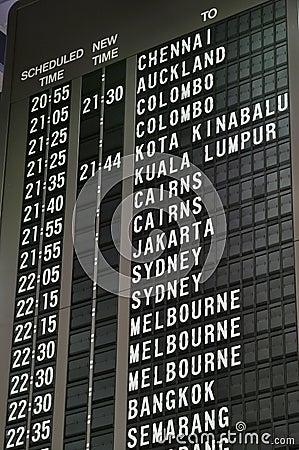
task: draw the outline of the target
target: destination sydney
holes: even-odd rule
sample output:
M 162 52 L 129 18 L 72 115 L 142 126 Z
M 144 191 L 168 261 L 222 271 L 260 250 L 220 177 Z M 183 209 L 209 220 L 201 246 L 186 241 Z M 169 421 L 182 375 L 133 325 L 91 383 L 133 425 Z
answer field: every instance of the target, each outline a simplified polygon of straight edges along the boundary
M 215 44 L 213 28 L 207 28 L 145 52 L 137 57 L 135 156 L 132 233 L 133 238 L 128 369 L 127 449 L 158 448 L 161 439 L 210 432 L 219 435 L 232 425 L 229 397 L 219 399 L 219 381 L 242 369 L 243 349 L 242 293 L 241 286 L 231 286 L 226 282 L 222 290 L 217 289 L 218 272 L 224 280 L 226 264 L 222 259 L 225 246 L 227 205 L 222 205 L 219 195 L 205 173 L 222 159 L 234 159 L 239 165 L 239 152 L 250 153 L 257 147 L 271 145 L 280 138 L 280 120 L 289 113 L 289 95 L 287 90 L 227 107 L 229 103 L 228 94 L 219 85 L 219 70 L 227 67 L 229 72 L 234 58 L 229 55 L 227 43 Z M 224 443 L 179 445 L 174 441 L 161 447 L 166 450 L 230 450 Z M 213 282 L 207 283 L 206 273 L 214 275 Z M 231 180 L 226 173 L 227 184 Z M 238 49 L 235 58 L 238 62 Z

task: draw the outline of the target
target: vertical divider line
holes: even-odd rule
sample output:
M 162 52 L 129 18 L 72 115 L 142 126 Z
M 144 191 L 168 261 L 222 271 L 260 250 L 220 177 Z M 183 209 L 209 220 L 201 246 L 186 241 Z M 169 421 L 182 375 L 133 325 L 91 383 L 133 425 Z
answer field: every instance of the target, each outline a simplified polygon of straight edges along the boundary
M 297 321 L 297 333 L 299 342 L 299 193 L 299 153 L 298 149 L 299 137 L 298 121 L 299 107 L 299 92 L 297 88 L 299 69 L 299 62 L 297 56 L 299 49 L 299 0 L 287 0 L 287 7 L 288 59 L 289 90 L 290 94 L 290 114 L 289 112 L 290 122 L 291 162 L 292 194 L 293 230 L 295 261 L 295 275 L 296 297 Z
M 90 450 L 91 436 L 92 406 L 93 390 L 94 357 L 96 323 L 97 282 L 98 268 L 97 260 L 99 237 L 100 215 L 99 208 L 96 212 L 95 225 L 95 236 L 94 259 L 94 277 L 92 299 L 92 311 L 90 343 L 90 363 L 89 372 L 88 395 L 87 423 L 86 438 L 86 450 Z M 99 153 L 98 178 L 96 200 L 97 204 L 99 204 L 101 199 L 101 172 L 100 168 L 102 164 L 102 155 L 104 132 L 105 97 L 105 68 L 102 69 L 101 88 L 101 98 L 100 119 L 99 142 Z
M 32 414 L 34 383 L 35 360 L 38 328 L 39 304 L 40 283 L 42 264 L 43 232 L 45 217 L 47 186 L 46 184 L 47 180 L 49 153 L 50 139 L 50 124 L 47 120 L 46 146 L 45 153 L 45 168 L 42 187 L 43 190 L 41 208 L 40 233 L 40 237 L 38 245 L 38 256 L 37 279 L 36 289 L 35 293 L 36 297 L 35 302 L 35 309 L 33 321 L 33 333 L 32 352 L 29 395 L 28 402 L 28 412 L 26 436 L 26 450 L 30 450 L 30 431 L 32 418 Z M 47 116 L 51 117 L 51 104 L 49 101 L 48 105 Z M 48 94 L 52 95 L 52 90 L 50 90 Z M 24 179 L 25 181 L 26 174 L 25 173 Z
M 53 421 L 53 430 L 51 446 L 52 450 L 63 449 L 64 435 L 65 411 L 65 406 L 67 379 L 68 357 L 69 331 L 70 312 L 72 288 L 73 253 L 72 228 L 72 222 L 73 212 L 76 200 L 76 192 L 77 172 L 79 141 L 80 108 L 81 92 L 81 77 L 72 81 L 71 86 L 71 90 L 70 109 L 71 113 L 69 127 L 68 161 L 67 166 L 66 193 L 63 240 L 62 268 L 58 328 L 55 386 L 54 398 Z
M 127 406 L 127 382 L 128 378 L 129 330 L 130 306 L 130 299 L 121 293 L 124 292 L 130 292 L 131 284 L 127 282 L 125 277 L 131 277 L 131 262 L 122 256 L 122 249 L 127 247 L 126 238 L 128 232 L 121 227 L 120 246 L 120 268 L 119 285 L 118 308 L 117 345 L 116 375 L 115 394 L 114 429 L 114 450 L 126 450 Z M 135 56 L 127 59 L 126 82 L 125 109 L 124 136 L 124 157 L 134 153 L 135 143 L 135 121 L 136 99 L 136 74 L 137 58 Z M 134 192 L 133 180 L 128 178 L 123 180 L 122 193 L 122 201 Z M 126 210 L 126 214 L 130 214 L 133 218 L 133 203 L 130 211 Z M 121 223 L 123 223 L 123 216 L 125 213 L 122 208 L 121 217 Z M 123 168 L 123 173 L 127 172 Z

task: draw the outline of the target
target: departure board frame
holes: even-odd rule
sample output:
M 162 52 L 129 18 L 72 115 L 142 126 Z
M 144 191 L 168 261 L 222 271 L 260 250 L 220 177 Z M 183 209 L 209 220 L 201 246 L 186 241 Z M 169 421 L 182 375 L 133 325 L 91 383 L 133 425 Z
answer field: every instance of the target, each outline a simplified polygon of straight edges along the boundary
M 298 395 L 298 302 L 293 295 L 299 288 L 298 250 L 299 222 L 298 190 L 299 186 L 299 129 L 296 122 L 299 112 L 299 92 L 296 88 L 299 71 L 298 0 L 228 2 L 188 1 L 161 5 L 157 0 L 141 5 L 135 0 L 129 6 L 117 1 L 101 4 L 94 0 L 85 9 L 69 0 L 48 5 L 41 1 L 22 0 L 12 7 L 1 110 L 0 157 L 1 254 L 0 267 L 2 299 L 0 303 L 0 339 L 2 343 L 0 402 L 0 447 L 24 450 L 157 448 L 198 450 L 195 443 L 181 435 L 188 414 L 197 420 L 195 428 L 210 423 L 202 432 L 225 430 L 266 434 L 287 439 L 295 435 Z M 146 245 L 150 246 L 149 229 L 139 216 L 145 232 L 132 221 L 137 257 L 132 264 L 127 259 L 126 232 L 119 226 L 138 213 L 137 199 L 142 199 L 141 189 L 164 188 L 159 180 L 141 181 L 144 175 L 126 177 L 114 184 L 97 211 L 91 209 L 96 220 L 90 227 L 88 204 L 80 205 L 80 194 L 88 181 L 97 175 L 97 197 L 113 171 L 130 172 L 129 158 L 136 153 L 150 165 L 154 142 L 167 153 L 175 153 L 192 173 L 194 186 L 199 176 L 190 161 L 212 180 L 224 206 L 227 224 L 227 241 L 217 274 L 194 292 L 186 288 L 186 278 L 180 278 L 180 303 L 160 304 L 158 292 L 144 307 L 137 287 L 143 270 L 138 260 Z M 196 319 L 183 319 L 200 293 L 203 303 L 211 302 L 213 288 L 221 306 L 230 297 L 231 313 L 200 320 L 201 332 L 208 336 L 202 352 L 192 351 L 182 341 L 191 337 Z M 212 355 L 216 331 L 229 345 L 215 345 L 222 368 L 214 375 L 197 377 L 206 391 L 207 407 L 201 405 L 202 423 L 194 411 L 200 403 L 200 385 L 186 360 L 200 354 Z M 77 229 L 78 241 L 86 239 L 89 227 L 95 229 L 95 244 L 87 243 L 82 259 L 75 253 L 72 236 L 74 203 L 82 227 Z M 121 275 L 110 290 L 101 285 L 98 248 Z M 135 193 L 135 210 L 122 208 L 116 230 L 120 252 L 115 251 L 109 225 L 118 206 Z M 192 386 L 193 406 L 162 406 L 163 395 L 176 396 Z M 204 200 L 202 220 L 208 220 L 203 237 L 203 250 L 208 250 L 213 234 Z M 193 198 L 182 179 L 196 218 L 201 215 L 200 197 Z M 219 405 L 218 429 L 213 431 L 213 403 Z M 81 265 L 91 257 L 94 274 L 87 276 Z M 224 356 L 232 344 L 230 359 L 240 371 L 226 370 L 229 358 Z M 174 241 L 177 231 L 170 221 L 164 229 Z M 237 141 L 248 160 L 235 157 Z M 176 244 L 165 257 L 173 267 Z M 150 274 L 144 288 L 149 290 L 158 271 Z M 166 186 L 176 160 L 171 160 L 164 182 Z M 205 65 L 200 76 L 190 74 L 196 65 Z M 229 427 L 224 412 L 227 402 L 231 406 Z M 171 321 L 175 316 L 174 307 L 183 318 L 180 324 Z M 166 422 L 171 437 L 158 434 Z M 214 399 L 214 383 L 218 383 L 215 393 L 230 392 Z M 232 158 L 220 154 L 226 144 Z M 224 441 L 218 449 L 235 448 Z M 236 123 L 241 107 L 244 123 Z M 197 265 L 204 264 L 194 250 Z M 148 222 L 158 220 L 156 216 L 147 215 Z M 163 332 L 163 319 L 171 324 Z M 141 157 L 143 145 L 147 146 L 147 154 Z M 191 128 L 194 141 L 186 137 Z M 203 133 L 205 146 L 199 150 Z M 154 75 L 161 78 L 151 85 Z M 170 352 L 178 350 L 173 361 Z M 167 158 L 160 167 L 162 175 Z M 250 226 L 250 214 L 256 214 Z M 246 345 L 239 354 L 239 344 Z M 163 247 L 158 236 L 157 246 Z

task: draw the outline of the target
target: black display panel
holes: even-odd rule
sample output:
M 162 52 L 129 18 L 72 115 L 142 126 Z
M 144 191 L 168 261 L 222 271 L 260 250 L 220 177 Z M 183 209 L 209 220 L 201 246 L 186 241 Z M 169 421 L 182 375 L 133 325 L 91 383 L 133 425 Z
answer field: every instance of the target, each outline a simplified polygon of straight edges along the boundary
M 298 313 L 297 291 L 298 269 L 297 153 L 298 140 L 295 116 L 299 103 L 294 86 L 297 72 L 294 48 L 296 2 L 283 0 L 199 5 L 187 0 L 186 8 L 176 1 L 171 5 L 144 5 L 144 9 L 116 4 L 122 13 L 112 23 L 105 19 L 101 33 L 94 26 L 99 6 L 94 1 L 91 9 L 66 19 L 67 0 L 57 18 L 58 33 L 51 44 L 46 40 L 48 24 L 38 25 L 31 31 L 48 54 L 29 48 L 22 55 L 20 43 L 27 43 L 30 12 L 38 17 L 56 14 L 40 1 L 31 6 L 25 1 L 16 6 L 11 18 L 15 49 L 9 44 L 4 104 L 3 146 L 4 154 L 0 272 L 3 294 L 0 329 L 5 348 L 1 369 L 4 381 L 0 391 L 0 445 L 2 449 L 37 450 L 111 450 L 157 448 L 168 450 L 297 448 L 299 444 Z M 87 14 L 91 24 L 82 35 L 73 33 L 78 20 Z M 102 13 L 107 19 L 116 5 L 105 3 Z M 65 40 L 58 39 L 63 18 Z M 131 28 L 120 24 L 130 14 Z
M 298 383 L 296 306 L 292 209 L 287 34 L 285 2 L 278 1 L 265 4 L 212 26 L 163 44 L 137 56 L 136 123 L 136 165 L 141 168 L 135 178 L 135 221 L 133 229 L 137 262 L 133 262 L 128 397 L 128 448 L 230 448 L 234 444 L 244 445 L 251 442 L 260 448 L 276 438 L 282 443 L 295 434 L 298 421 Z M 201 284 L 203 269 L 211 244 L 211 237 L 221 231 L 221 217 L 215 213 L 210 217 L 205 207 L 210 201 L 198 174 L 190 167 L 194 163 L 212 182 L 220 196 L 227 220 L 226 246 L 220 263 L 211 277 Z M 169 166 L 154 159 L 154 152 L 170 153 Z M 174 227 L 174 221 L 190 216 L 190 209 L 194 214 L 187 227 Z M 168 217 L 161 220 L 161 188 L 168 203 L 164 210 Z M 160 228 L 164 231 L 163 242 L 160 233 L 154 237 L 150 232 Z M 137 260 L 149 254 L 153 259 L 142 264 Z M 195 264 L 191 266 L 189 253 L 194 252 Z M 185 266 L 188 275 L 180 278 L 180 272 Z M 175 194 L 182 197 L 179 206 L 174 198 Z M 183 243 L 189 244 L 183 253 L 179 248 Z M 146 289 L 143 285 L 146 276 L 150 281 Z M 146 189 L 148 194 L 140 195 L 140 189 Z M 151 210 L 143 211 L 146 207 L 158 210 L 156 214 Z M 153 186 L 158 189 L 156 197 L 152 192 Z M 181 169 L 180 183 L 172 181 L 178 178 Z M 172 161 L 173 154 L 180 157 Z

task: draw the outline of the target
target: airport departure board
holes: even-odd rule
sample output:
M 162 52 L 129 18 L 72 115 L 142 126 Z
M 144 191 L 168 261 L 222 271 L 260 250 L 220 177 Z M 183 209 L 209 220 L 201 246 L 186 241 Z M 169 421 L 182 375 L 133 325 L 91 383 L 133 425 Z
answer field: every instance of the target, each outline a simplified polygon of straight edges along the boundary
M 19 2 L 12 12 L 2 112 L 2 210 L 0 274 L 1 278 L 1 340 L 3 344 L 1 401 L 0 442 L 2 450 L 96 450 L 161 449 L 166 450 L 295 449 L 299 447 L 298 308 L 296 282 L 298 278 L 298 141 L 296 119 L 299 107 L 296 90 L 297 60 L 296 1 L 280 0 L 225 4 L 187 0 L 184 5 L 124 5 L 91 1 L 84 11 L 77 1 L 68 17 L 69 5 Z M 57 16 L 57 37 L 49 38 L 49 22 Z M 85 31 L 83 19 L 91 19 Z

